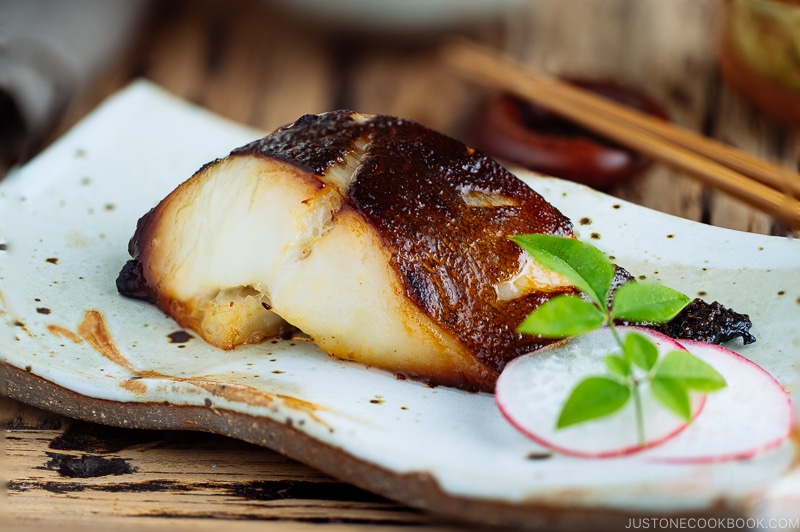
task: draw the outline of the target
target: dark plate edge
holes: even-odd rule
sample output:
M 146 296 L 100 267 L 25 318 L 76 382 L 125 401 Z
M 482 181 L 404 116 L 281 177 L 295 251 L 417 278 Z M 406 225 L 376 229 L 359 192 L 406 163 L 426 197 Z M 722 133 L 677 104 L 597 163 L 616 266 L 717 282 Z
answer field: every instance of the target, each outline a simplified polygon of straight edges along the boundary
M 619 530 L 633 518 L 744 517 L 740 513 L 722 504 L 700 513 L 687 512 L 678 514 L 627 512 L 604 508 L 554 506 L 530 501 L 517 505 L 502 501 L 453 496 L 443 491 L 432 476 L 423 472 L 399 474 L 359 459 L 336 447 L 321 442 L 287 424 L 232 411 L 206 407 L 149 402 L 145 403 L 119 402 L 85 396 L 0 360 L 0 382 L 5 381 L 7 396 L 23 403 L 70 418 L 106 425 L 145 430 L 188 430 L 214 433 L 265 447 L 355 486 L 417 509 L 448 519 L 464 523 L 521 528 L 558 528 L 562 530 Z

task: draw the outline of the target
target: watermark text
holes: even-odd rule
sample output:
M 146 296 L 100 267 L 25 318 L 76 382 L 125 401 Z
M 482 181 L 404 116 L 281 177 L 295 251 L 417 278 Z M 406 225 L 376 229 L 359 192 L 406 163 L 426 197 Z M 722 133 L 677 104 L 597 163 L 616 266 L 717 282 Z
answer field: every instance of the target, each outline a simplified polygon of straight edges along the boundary
M 640 518 L 630 518 L 625 526 L 626 529 L 718 529 L 722 530 L 783 529 L 800 529 L 800 517 L 792 518 L 747 518 L 725 517 L 687 517 L 675 518 L 644 517 Z

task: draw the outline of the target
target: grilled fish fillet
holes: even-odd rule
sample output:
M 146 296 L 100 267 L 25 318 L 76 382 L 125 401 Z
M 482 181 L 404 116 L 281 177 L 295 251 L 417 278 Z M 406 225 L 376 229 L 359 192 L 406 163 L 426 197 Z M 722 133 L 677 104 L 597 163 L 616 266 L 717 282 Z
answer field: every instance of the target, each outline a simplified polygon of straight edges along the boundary
M 208 342 L 225 350 L 277 336 L 291 327 L 299 329 L 330 355 L 393 371 L 398 376 L 471 390 L 492 391 L 499 372 L 509 360 L 543 346 L 550 341 L 522 335 L 515 330 L 527 314 L 555 294 L 575 290 L 565 279 L 539 266 L 508 237 L 532 232 L 572 236 L 572 223 L 549 203 L 488 156 L 413 122 L 385 116 L 340 111 L 308 116 L 201 168 L 140 219 L 128 248 L 133 259 L 124 266 L 116 283 L 120 293 L 152 302 L 186 328 L 194 330 Z
M 473 390 L 490 390 L 506 361 L 539 347 L 542 341 L 520 335 L 514 329 L 530 311 L 555 293 L 573 289 L 563 279 L 539 267 L 507 237 L 524 233 L 571 235 L 571 222 L 536 193 L 489 157 L 416 123 L 390 117 L 341 111 L 308 116 L 205 166 L 178 187 L 140 220 L 128 247 L 132 257 L 116 282 L 121 293 L 150 301 L 210 343 L 225 350 L 279 335 L 289 324 L 310 336 L 323 350 L 335 356 L 386 369 L 405 377 Z

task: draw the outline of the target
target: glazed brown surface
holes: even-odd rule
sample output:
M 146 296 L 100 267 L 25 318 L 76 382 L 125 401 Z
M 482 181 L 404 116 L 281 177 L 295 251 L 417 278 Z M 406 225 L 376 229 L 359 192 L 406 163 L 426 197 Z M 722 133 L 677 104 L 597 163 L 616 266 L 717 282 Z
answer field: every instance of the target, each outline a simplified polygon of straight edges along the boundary
M 392 254 L 392 266 L 404 285 L 407 297 L 459 342 L 492 372 L 499 372 L 507 361 L 543 345 L 543 341 L 520 335 L 515 329 L 528 313 L 553 295 L 534 292 L 518 299 L 499 302 L 493 285 L 512 276 L 518 271 L 524 253 L 508 237 L 528 233 L 572 234 L 572 223 L 539 195 L 488 156 L 414 122 L 386 116 L 374 116 L 358 122 L 348 110 L 314 116 L 309 115 L 263 139 L 234 151 L 232 155 L 254 155 L 281 159 L 319 174 L 342 159 L 357 139 L 370 139 L 355 179 L 347 192 L 350 203 L 377 231 Z M 502 206 L 476 206 L 465 203 L 464 195 L 471 192 L 501 198 Z

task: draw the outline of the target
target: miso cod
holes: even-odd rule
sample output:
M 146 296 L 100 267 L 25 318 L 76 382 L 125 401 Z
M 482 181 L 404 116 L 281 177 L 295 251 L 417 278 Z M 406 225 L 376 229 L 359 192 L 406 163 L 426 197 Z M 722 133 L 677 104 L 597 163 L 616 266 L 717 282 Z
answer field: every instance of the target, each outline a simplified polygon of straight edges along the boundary
M 297 327 L 329 354 L 386 369 L 404 377 L 473 390 L 491 390 L 505 363 L 548 342 L 519 334 L 515 329 L 527 314 L 556 293 L 574 290 L 563 278 L 539 267 L 508 237 L 528 233 L 572 234 L 569 220 L 495 161 L 455 140 L 413 122 L 390 117 L 339 111 L 320 115 L 308 115 L 266 137 L 233 151 L 228 157 L 208 163 L 141 218 L 128 248 L 132 257 L 116 280 L 120 293 L 151 301 L 182 325 L 193 330 L 210 343 L 226 350 L 279 335 L 289 327 Z

